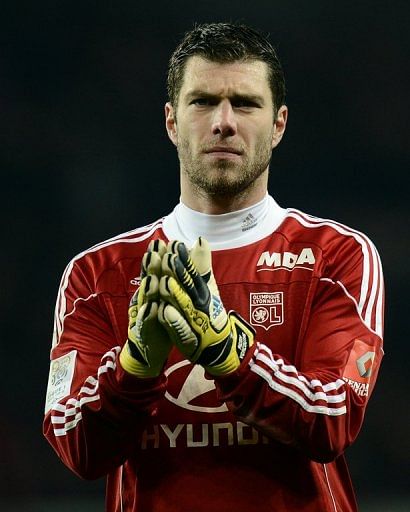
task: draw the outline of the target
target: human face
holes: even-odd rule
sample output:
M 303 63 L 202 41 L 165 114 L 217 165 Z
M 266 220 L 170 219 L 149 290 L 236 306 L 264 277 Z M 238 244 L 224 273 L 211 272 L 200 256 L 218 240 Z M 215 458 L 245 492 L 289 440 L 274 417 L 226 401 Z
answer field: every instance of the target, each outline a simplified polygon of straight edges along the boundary
M 286 106 L 281 107 L 275 121 L 272 94 L 269 86 L 267 65 L 261 61 L 239 61 L 227 64 L 217 63 L 195 56 L 188 59 L 176 110 L 168 103 L 166 107 L 166 124 L 168 133 L 177 148 L 181 167 L 181 184 L 182 194 L 191 197 L 196 194 L 212 197 L 233 197 L 256 186 L 261 199 L 266 192 L 268 168 L 272 150 L 279 142 L 285 129 L 287 112 Z

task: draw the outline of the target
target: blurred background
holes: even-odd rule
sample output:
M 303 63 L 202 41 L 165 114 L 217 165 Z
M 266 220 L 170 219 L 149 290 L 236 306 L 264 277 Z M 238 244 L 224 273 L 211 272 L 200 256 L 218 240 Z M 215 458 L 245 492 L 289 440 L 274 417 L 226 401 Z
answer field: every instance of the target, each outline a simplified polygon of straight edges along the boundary
M 168 57 L 184 32 L 196 22 L 242 21 L 270 34 L 282 61 L 287 79 L 290 116 L 287 132 L 272 161 L 270 191 L 281 205 L 295 207 L 315 215 L 336 219 L 367 233 L 377 245 L 383 259 L 387 291 L 385 358 L 359 440 L 347 451 L 361 511 L 410 511 L 409 468 L 410 456 L 408 302 L 409 284 L 409 101 L 410 9 L 408 1 L 386 1 L 276 0 L 183 2 L 179 0 L 146 2 L 0 1 L 0 125 L 1 215 L 2 229 L 1 328 L 0 509 L 5 512 L 103 511 L 104 481 L 82 482 L 65 468 L 42 436 L 42 420 L 51 342 L 54 303 L 61 275 L 68 261 L 80 251 L 104 239 L 145 224 L 169 212 L 179 199 L 177 154 L 165 133 L 163 107 L 166 100 L 165 80 Z

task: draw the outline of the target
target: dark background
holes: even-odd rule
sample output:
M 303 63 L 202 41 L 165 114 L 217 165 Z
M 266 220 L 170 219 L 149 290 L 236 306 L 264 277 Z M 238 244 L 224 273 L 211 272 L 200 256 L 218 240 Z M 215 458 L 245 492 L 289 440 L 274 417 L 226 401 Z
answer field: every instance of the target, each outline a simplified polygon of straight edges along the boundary
M 62 271 L 72 256 L 101 240 L 149 222 L 169 212 L 179 199 L 178 164 L 175 150 L 165 134 L 163 110 L 167 59 L 182 35 L 196 21 L 243 21 L 271 34 L 286 71 L 290 115 L 287 132 L 271 163 L 270 191 L 281 205 L 295 207 L 316 215 L 337 219 L 367 233 L 377 245 L 383 259 L 387 291 L 385 350 L 386 354 L 361 435 L 347 454 L 362 510 L 410 511 L 409 470 L 410 438 L 408 405 L 409 345 L 408 337 L 409 247 L 409 36 L 410 9 L 408 1 L 270 1 L 148 2 L 0 2 L 0 151 L 2 227 L 1 340 L 0 507 L 2 511 L 103 510 L 103 482 L 82 482 L 65 468 L 42 437 L 41 429 L 51 341 L 54 302 Z

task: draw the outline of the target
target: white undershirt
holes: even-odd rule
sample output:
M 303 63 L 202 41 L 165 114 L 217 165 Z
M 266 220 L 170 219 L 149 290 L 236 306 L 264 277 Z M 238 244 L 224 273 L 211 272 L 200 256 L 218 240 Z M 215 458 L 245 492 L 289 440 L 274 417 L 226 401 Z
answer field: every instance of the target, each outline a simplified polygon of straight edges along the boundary
M 182 241 L 190 248 L 199 236 L 206 238 L 214 250 L 226 249 L 248 245 L 264 238 L 269 235 L 280 225 L 287 213 L 286 209 L 281 208 L 271 196 L 267 194 L 263 200 L 256 204 L 244 209 L 228 213 L 215 215 L 205 214 L 191 209 L 181 202 L 175 208 L 163 221 L 163 230 L 168 239 Z

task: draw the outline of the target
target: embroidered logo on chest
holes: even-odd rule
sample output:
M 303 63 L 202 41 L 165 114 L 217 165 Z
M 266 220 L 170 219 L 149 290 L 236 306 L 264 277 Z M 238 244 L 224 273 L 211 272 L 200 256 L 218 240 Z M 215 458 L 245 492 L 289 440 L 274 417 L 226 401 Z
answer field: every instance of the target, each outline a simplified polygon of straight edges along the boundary
M 253 326 L 260 327 L 267 330 L 274 326 L 283 324 L 284 320 L 283 292 L 260 292 L 254 293 L 250 292 L 250 322 Z

